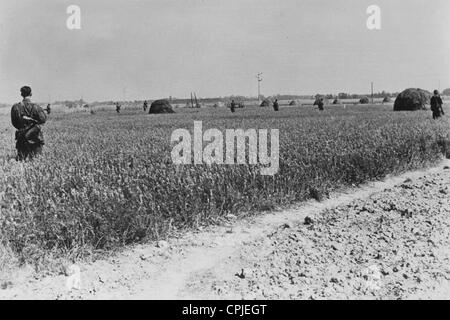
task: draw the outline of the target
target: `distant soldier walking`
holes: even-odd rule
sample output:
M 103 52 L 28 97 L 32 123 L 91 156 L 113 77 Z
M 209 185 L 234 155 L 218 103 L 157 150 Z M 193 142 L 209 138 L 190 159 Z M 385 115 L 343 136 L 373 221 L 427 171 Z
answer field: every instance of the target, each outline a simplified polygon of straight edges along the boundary
M 121 107 L 120 103 L 118 102 L 116 102 L 116 112 L 119 113 L 120 113 Z
M 318 107 L 320 111 L 323 111 L 324 109 L 324 99 L 322 98 L 320 98 L 318 102 Z
M 234 113 L 235 112 L 236 104 L 234 100 L 232 100 L 231 104 L 230 108 L 231 106 L 231 112 Z
M 45 111 L 48 113 L 46 114 L 50 114 L 51 112 L 51 106 L 52 105 L 48 104 Z
M 147 101 L 144 101 L 143 108 L 143 109 L 145 113 L 148 107 L 148 105 Z
M 442 98 L 441 98 L 438 90 L 434 90 L 434 94 L 431 98 L 431 103 L 430 101 L 433 118 L 433 119 L 437 119 L 441 117 L 441 115 L 444 115 L 444 112 L 442 107 L 443 103 Z
M 273 104 L 274 111 L 279 111 L 279 104 L 277 99 L 276 98 Z
M 11 110 L 11 118 L 12 124 L 17 130 L 15 135 L 16 141 L 16 148 L 18 153 L 16 159 L 20 161 L 33 158 L 33 157 L 42 153 L 44 142 L 41 126 L 45 123 L 47 118 L 43 109 L 36 104 L 31 102 L 30 98 L 32 95 L 32 91 L 29 86 L 25 86 L 20 89 L 23 99 L 21 102 L 14 104 Z

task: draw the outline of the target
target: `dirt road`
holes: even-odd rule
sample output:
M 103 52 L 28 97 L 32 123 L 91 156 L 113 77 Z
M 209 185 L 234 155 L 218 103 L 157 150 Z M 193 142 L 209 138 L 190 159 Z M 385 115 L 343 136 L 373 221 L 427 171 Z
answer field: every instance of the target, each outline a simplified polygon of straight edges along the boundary
M 450 298 L 450 164 L 448 160 L 434 168 L 419 172 L 412 172 L 337 194 L 322 203 L 311 201 L 292 209 L 241 219 L 230 216 L 225 224 L 186 234 L 179 238 L 131 248 L 109 259 L 71 267 L 67 275 L 34 278 L 28 271 L 17 272 L 11 284 L 0 290 L 0 299 L 242 299 L 264 298 L 275 299 L 409 299 Z

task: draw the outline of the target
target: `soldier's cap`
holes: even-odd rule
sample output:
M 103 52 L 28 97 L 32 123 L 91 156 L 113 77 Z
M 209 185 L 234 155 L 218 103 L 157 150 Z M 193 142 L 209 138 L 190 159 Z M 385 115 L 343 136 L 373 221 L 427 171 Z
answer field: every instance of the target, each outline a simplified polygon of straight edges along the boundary
M 20 90 L 21 94 L 22 97 L 26 97 L 31 96 L 32 92 L 32 91 L 31 87 L 27 86 L 23 86 Z
M 438 90 L 434 90 L 434 94 L 437 94 L 435 95 L 439 94 L 439 91 Z

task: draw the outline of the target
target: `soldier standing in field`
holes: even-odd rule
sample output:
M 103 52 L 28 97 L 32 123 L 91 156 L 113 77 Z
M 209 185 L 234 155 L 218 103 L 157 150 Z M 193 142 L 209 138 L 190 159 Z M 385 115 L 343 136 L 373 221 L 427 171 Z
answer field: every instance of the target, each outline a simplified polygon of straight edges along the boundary
M 143 108 L 144 112 L 146 112 L 148 105 L 147 101 L 144 101 Z
M 116 112 L 119 113 L 120 113 L 121 107 L 120 103 L 118 102 L 116 102 Z
M 323 98 L 320 98 L 318 103 L 318 107 L 320 111 L 323 111 L 324 109 L 324 102 Z
M 49 103 L 46 108 L 47 115 L 48 114 L 52 113 L 51 112 L 51 106 Z
M 441 96 L 440 98 L 439 92 L 438 90 L 434 90 L 434 95 L 432 96 L 430 104 L 431 104 L 431 108 L 433 117 L 433 119 L 437 119 L 441 117 L 441 115 L 444 115 L 444 112 L 442 107 L 443 103 Z
M 32 95 L 32 91 L 29 86 L 25 86 L 20 89 L 23 99 L 21 102 L 14 104 L 11 110 L 11 118 L 12 124 L 17 130 L 15 135 L 16 141 L 16 148 L 18 153 L 16 159 L 19 161 L 30 159 L 37 155 L 41 154 L 44 143 L 41 127 L 46 121 L 46 116 L 44 110 L 38 105 L 31 102 L 30 98 Z
M 279 104 L 277 99 L 276 98 L 273 104 L 274 111 L 278 111 L 279 109 Z
M 236 104 L 234 100 L 232 100 L 231 105 L 231 112 L 234 113 L 235 112 Z

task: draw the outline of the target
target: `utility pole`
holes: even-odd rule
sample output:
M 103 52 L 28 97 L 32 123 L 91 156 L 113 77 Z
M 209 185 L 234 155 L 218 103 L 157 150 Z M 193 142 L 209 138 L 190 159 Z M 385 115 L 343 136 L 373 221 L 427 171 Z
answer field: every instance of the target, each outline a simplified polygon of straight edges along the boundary
M 195 107 L 197 108 L 201 107 L 200 106 L 197 99 L 196 94 L 194 91 L 195 105 Z
M 256 76 L 258 83 L 258 102 L 260 102 L 260 84 L 262 81 L 262 73 L 258 73 Z
M 371 82 L 371 103 L 374 104 L 374 93 L 373 86 L 373 82 Z

